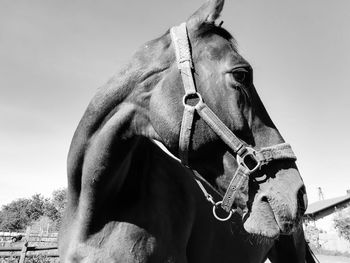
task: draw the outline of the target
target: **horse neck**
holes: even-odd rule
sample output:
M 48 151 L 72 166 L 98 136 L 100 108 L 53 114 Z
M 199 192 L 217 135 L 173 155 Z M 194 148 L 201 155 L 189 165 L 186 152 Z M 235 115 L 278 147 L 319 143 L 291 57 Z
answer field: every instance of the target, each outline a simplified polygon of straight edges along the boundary
M 140 135 L 152 139 L 159 139 L 151 124 L 149 118 L 149 96 L 151 96 L 151 92 L 149 87 L 137 81 L 143 75 L 137 71 L 133 70 L 132 74 L 128 74 L 133 63 L 130 63 L 130 65 L 110 80 L 107 84 L 100 88 L 91 101 L 78 126 L 73 137 L 68 157 L 68 188 L 70 193 L 80 193 L 81 185 L 83 180 L 84 174 L 83 170 L 88 162 L 86 160 L 88 157 L 94 167 L 101 167 L 112 158 L 115 158 L 115 150 L 127 140 L 131 139 Z M 77 203 L 79 199 L 79 194 L 69 196 L 71 203 Z
M 158 65 L 149 61 L 145 62 L 146 58 L 142 57 L 138 52 L 124 68 L 103 86 L 99 89 L 89 104 L 76 130 L 73 142 L 89 140 L 99 130 L 116 114 L 126 108 L 134 107 L 134 116 L 132 120 L 128 119 L 127 127 L 123 124 L 123 128 L 129 136 L 143 134 L 147 137 L 152 137 L 148 131 L 149 122 L 147 116 L 149 109 L 149 100 L 152 89 L 156 86 L 159 79 L 156 74 L 162 71 L 166 66 Z

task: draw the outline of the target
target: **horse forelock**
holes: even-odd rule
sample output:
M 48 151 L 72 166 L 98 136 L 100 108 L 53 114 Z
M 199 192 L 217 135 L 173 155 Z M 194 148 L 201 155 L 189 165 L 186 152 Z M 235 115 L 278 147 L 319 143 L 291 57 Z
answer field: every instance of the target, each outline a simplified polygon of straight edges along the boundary
M 218 26 L 213 23 L 204 23 L 198 30 L 198 36 L 203 37 L 215 35 L 219 36 L 226 40 L 230 42 L 234 48 L 234 49 L 237 53 L 238 48 L 237 47 L 237 42 L 236 40 L 230 32 L 224 28 L 220 26 Z

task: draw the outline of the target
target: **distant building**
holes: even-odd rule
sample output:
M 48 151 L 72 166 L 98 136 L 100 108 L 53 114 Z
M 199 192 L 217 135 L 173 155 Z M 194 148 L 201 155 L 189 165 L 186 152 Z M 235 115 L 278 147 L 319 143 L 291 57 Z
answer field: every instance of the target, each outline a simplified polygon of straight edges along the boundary
M 339 236 L 334 226 L 333 220 L 334 218 L 334 213 L 343 209 L 350 209 L 350 190 L 348 190 L 345 196 L 334 198 L 322 200 L 309 204 L 304 216 L 304 223 L 306 227 L 309 225 L 313 226 L 322 231 L 319 235 L 319 242 L 322 247 L 329 250 L 348 252 L 350 251 L 350 243 L 344 239 Z
M 316 222 L 316 221 L 334 213 L 337 210 L 339 210 L 344 208 L 350 205 L 350 190 L 347 190 L 347 195 L 335 198 L 322 200 L 313 203 L 308 205 L 308 207 L 305 213 L 305 219 L 309 221 L 313 221 Z

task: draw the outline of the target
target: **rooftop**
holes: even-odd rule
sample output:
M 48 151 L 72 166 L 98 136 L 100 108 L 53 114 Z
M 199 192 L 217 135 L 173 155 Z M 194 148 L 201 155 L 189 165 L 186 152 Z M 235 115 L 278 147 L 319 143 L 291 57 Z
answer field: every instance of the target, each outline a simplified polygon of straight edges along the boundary
M 347 195 L 335 198 L 318 201 L 308 205 L 308 207 L 305 213 L 305 215 L 312 215 L 326 209 L 335 207 L 335 206 L 343 204 L 347 202 L 350 202 L 350 194 L 347 194 Z

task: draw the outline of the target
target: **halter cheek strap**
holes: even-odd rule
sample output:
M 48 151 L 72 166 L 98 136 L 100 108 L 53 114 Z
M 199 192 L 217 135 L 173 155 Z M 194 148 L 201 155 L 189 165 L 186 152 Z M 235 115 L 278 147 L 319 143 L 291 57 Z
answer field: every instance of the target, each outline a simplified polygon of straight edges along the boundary
M 218 117 L 204 102 L 201 96 L 196 89 L 193 76 L 193 65 L 190 47 L 186 27 L 186 23 L 182 23 L 181 25 L 171 28 L 170 33 L 174 45 L 178 67 L 181 75 L 185 92 L 183 99 L 184 111 L 181 126 L 179 141 L 179 156 L 183 165 L 188 165 L 188 154 L 190 145 L 192 125 L 193 126 L 194 113 L 197 112 L 200 116 L 223 141 L 236 155 L 238 166 L 224 196 L 222 201 L 215 203 L 213 210 L 216 217 L 215 208 L 219 205 L 230 214 L 235 211 L 232 207 L 236 198 L 238 191 L 248 188 L 249 176 L 257 170 L 263 165 L 265 165 L 274 160 L 286 159 L 297 160 L 289 144 L 284 143 L 264 148 L 258 151 L 245 145 Z M 189 104 L 189 100 L 196 100 L 196 105 Z M 245 203 L 249 197 L 246 195 Z M 200 185 L 201 189 L 205 188 Z M 229 220 L 228 216 L 225 220 Z M 207 195 L 209 193 L 203 192 Z
M 196 91 L 193 77 L 192 72 L 193 67 L 189 43 L 187 35 L 186 23 L 182 23 L 180 26 L 171 28 L 170 33 L 174 44 L 178 68 L 180 72 L 182 78 L 185 94 L 183 98 L 184 112 L 182 121 L 180 134 L 179 141 L 179 156 L 181 160 L 184 165 L 188 165 L 188 156 L 191 133 L 193 123 L 195 108 L 185 103 L 191 97 L 200 96 Z

